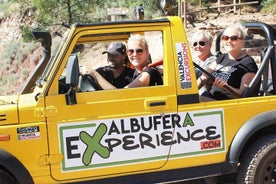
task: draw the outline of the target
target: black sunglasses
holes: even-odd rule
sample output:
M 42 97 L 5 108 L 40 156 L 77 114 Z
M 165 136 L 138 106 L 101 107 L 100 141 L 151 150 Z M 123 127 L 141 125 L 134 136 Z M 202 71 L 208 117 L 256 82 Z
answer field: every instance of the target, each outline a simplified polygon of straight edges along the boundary
M 197 41 L 199 42 L 194 42 L 193 45 L 195 48 L 197 45 L 201 46 L 205 46 L 206 42 L 202 41 Z
M 132 53 L 136 52 L 136 54 L 142 54 L 144 50 L 142 49 L 135 49 L 137 50 L 132 49 L 128 49 L 127 52 L 129 54 L 134 54 Z
M 222 35 L 221 39 L 224 41 L 228 41 L 230 39 L 232 41 L 236 41 L 243 38 L 240 37 L 235 35 L 234 36 L 230 36 Z

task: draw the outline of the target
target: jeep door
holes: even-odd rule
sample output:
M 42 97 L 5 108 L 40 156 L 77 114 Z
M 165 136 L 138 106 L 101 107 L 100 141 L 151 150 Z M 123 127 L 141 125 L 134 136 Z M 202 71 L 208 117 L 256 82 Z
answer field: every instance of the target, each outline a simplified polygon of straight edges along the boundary
M 64 68 L 63 72 L 57 69 L 53 85 L 49 87 L 48 95 L 46 97 L 46 114 L 48 122 L 50 158 L 51 172 L 52 177 L 57 180 L 92 179 L 96 179 L 153 171 L 161 168 L 166 163 L 172 142 L 173 130 L 174 126 L 173 122 L 176 115 L 176 104 L 175 87 L 173 83 L 173 72 L 170 77 L 167 70 L 163 72 L 164 85 L 142 87 L 136 88 L 108 90 L 97 90 L 92 87 L 84 88 L 80 87 L 75 94 L 71 93 L 75 100 L 75 104 L 68 104 L 66 97 L 69 93 L 67 88 L 65 94 L 58 91 L 58 83 L 61 83 L 63 74 L 67 72 L 65 63 L 61 63 L 60 67 Z M 63 61 L 67 62 L 70 54 L 75 54 L 78 58 L 80 70 L 83 70 L 85 60 L 88 60 L 88 65 L 96 69 L 101 61 L 107 66 L 106 55 L 101 55 L 111 41 L 121 41 L 126 42 L 129 35 L 134 31 L 150 38 L 160 39 L 159 43 L 150 45 L 153 61 L 164 57 L 167 52 L 172 52 L 169 47 L 164 52 L 164 36 L 169 33 L 168 24 L 163 22 L 150 26 L 146 24 L 139 25 L 133 24 L 115 29 L 111 27 L 107 29 L 102 28 L 97 31 L 97 25 L 88 29 L 80 28 L 80 31 L 71 37 L 71 44 L 65 45 L 64 48 L 69 50 L 64 55 Z M 173 67 L 172 63 L 163 62 L 165 67 Z M 84 57 L 90 52 L 95 54 L 88 57 Z M 156 31 L 160 33 L 155 37 Z M 151 48 L 155 46 L 160 48 Z

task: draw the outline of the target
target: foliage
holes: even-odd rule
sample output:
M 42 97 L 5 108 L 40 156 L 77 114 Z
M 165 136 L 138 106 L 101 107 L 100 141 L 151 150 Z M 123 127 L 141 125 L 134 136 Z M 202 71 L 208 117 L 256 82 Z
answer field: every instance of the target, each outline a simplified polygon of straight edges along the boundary
M 32 41 L 34 39 L 31 33 L 30 27 L 26 25 L 22 25 L 21 24 L 20 29 L 22 33 L 22 37 L 23 41 L 28 42 L 28 41 Z
M 271 13 L 276 14 L 276 5 L 275 0 L 263 0 L 261 4 L 262 8 L 262 12 Z
M 89 12 L 93 12 L 96 8 L 97 7 L 102 7 L 104 4 L 104 2 L 99 0 L 32 0 L 30 3 L 30 0 L 19 0 L 24 7 L 27 3 L 29 7 L 35 7 L 39 13 L 39 18 L 38 20 L 41 24 L 46 25 L 60 23 L 71 24 L 74 22 L 87 22 L 87 15 Z
M 18 7 L 16 3 L 10 2 L 6 2 L 8 3 L 0 3 L 0 19 L 4 18 L 10 15 L 12 12 L 17 11 Z
M 7 45 L 7 46 L 3 51 L 1 56 L 0 57 L 1 63 L 5 65 L 10 65 L 14 60 L 18 61 L 22 61 L 24 58 L 21 57 L 24 56 L 25 56 L 37 48 L 37 46 L 38 46 L 36 42 L 31 42 L 27 43 L 22 41 L 23 40 L 19 40 L 11 42 Z
M 125 7 L 130 9 L 130 12 L 132 12 L 135 6 L 141 4 L 143 5 L 148 18 L 151 18 L 154 13 L 161 11 L 160 4 L 159 0 L 152 1 L 144 0 L 132 1 L 134 0 L 123 0 L 125 1 L 117 0 L 108 0 L 104 1 L 100 0 L 18 0 L 21 4 L 23 8 L 21 9 L 31 8 L 36 10 L 39 12 L 38 21 L 40 24 L 45 25 L 60 24 L 62 23 L 71 24 L 75 22 L 84 22 L 107 21 L 107 14 L 106 9 L 112 7 Z M 173 1 L 177 2 L 176 0 Z
M 20 75 L 18 75 L 19 68 L 20 68 L 22 64 L 30 53 L 34 51 L 38 47 L 38 43 L 36 42 L 31 42 L 27 43 L 22 41 L 23 40 L 15 40 L 6 45 L 6 47 L 2 49 L 2 54 L 0 55 L 0 59 L 2 67 L 0 68 L 0 72 L 1 74 L 6 73 L 5 75 L 1 75 L 0 78 L 1 83 L 0 90 L 0 95 L 4 94 L 5 95 L 16 89 L 15 84 L 19 81 L 23 82 L 27 77 L 29 72 L 26 72 L 30 69 L 26 68 L 23 68 L 20 73 Z M 35 65 L 39 57 L 37 57 L 31 60 Z

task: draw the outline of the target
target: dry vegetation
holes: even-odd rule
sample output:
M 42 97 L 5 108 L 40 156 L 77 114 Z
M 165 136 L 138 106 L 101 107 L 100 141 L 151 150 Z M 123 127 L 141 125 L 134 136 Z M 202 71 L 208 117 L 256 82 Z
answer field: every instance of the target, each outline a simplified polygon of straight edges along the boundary
M 41 49 L 38 43 L 33 43 L 29 45 L 20 41 L 21 33 L 19 27 L 20 25 L 25 24 L 31 25 L 35 23 L 29 21 L 27 14 L 23 17 L 18 15 L 12 15 L 8 17 L 0 19 L 0 27 L 1 25 L 0 34 L 3 37 L 0 41 L 0 48 L 2 52 L 1 58 L 0 81 L 1 81 L 0 90 L 0 95 L 11 94 L 15 94 L 19 93 L 23 83 L 25 82 L 36 65 L 40 59 Z M 230 24 L 237 22 L 264 22 L 271 25 L 276 29 L 276 15 L 267 13 L 266 14 L 260 13 L 256 10 L 248 9 L 244 8 L 240 14 L 226 13 L 216 14 L 218 13 L 206 14 L 201 17 L 201 18 L 197 15 L 194 23 L 195 27 L 194 28 L 191 24 L 187 24 L 186 33 L 189 39 L 197 29 L 209 29 L 214 35 L 221 29 L 225 27 Z M 106 45 L 99 45 L 94 46 L 96 47 L 92 49 L 98 49 L 100 53 L 105 49 Z M 160 47 L 159 49 L 152 48 L 152 52 L 153 56 L 156 52 L 156 50 L 160 51 Z M 20 43 L 23 50 L 16 50 L 16 48 Z M 100 58 L 94 58 L 96 61 L 103 60 L 104 55 Z M 21 52 L 21 56 L 19 58 L 16 54 L 17 52 Z M 8 56 L 8 52 L 12 52 L 11 56 Z M 150 37 L 154 39 L 156 38 Z

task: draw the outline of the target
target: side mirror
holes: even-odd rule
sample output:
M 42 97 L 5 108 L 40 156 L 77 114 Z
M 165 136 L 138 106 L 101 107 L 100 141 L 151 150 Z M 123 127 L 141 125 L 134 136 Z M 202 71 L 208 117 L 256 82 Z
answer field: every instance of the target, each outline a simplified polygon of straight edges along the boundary
M 77 90 L 78 91 L 79 73 L 79 71 L 78 58 L 76 54 L 71 54 L 73 55 L 70 55 L 67 65 L 66 74 L 66 79 L 65 81 L 68 86 L 71 86 L 65 95 L 66 99 L 66 104 L 69 105 L 77 104 L 76 95 Z

